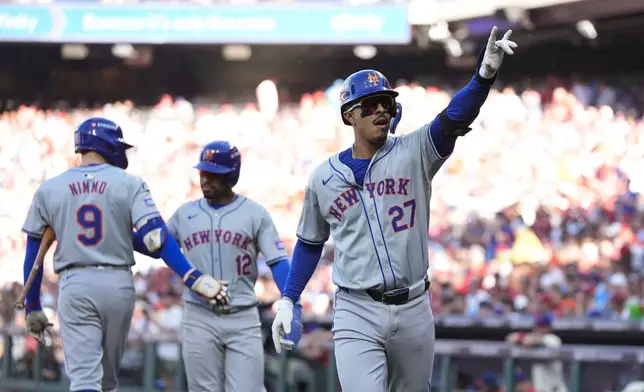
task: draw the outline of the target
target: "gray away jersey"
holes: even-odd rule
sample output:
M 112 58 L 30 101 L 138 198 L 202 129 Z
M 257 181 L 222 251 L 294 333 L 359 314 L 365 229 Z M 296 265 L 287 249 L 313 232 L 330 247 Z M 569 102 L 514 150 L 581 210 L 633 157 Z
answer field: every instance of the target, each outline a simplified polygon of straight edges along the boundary
M 54 231 L 58 243 L 54 256 L 54 270 L 59 271 L 69 265 L 82 265 L 101 264 L 132 266 L 135 262 L 133 254 L 132 229 L 135 225 L 137 229 L 150 218 L 159 215 L 148 188 L 141 178 L 130 175 L 121 169 L 107 164 L 100 164 L 73 168 L 43 183 L 36 192 L 22 230 L 29 235 L 41 237 L 46 227 L 50 226 Z
M 409 134 L 398 137 L 391 136 L 372 158 L 364 179 L 364 186 L 357 185 L 351 169 L 339 161 L 339 153 L 333 156 L 314 170 L 306 187 L 302 214 L 298 225 L 297 236 L 301 241 L 311 244 L 323 244 L 332 236 L 335 249 L 335 258 L 333 266 L 333 281 L 335 285 L 351 289 L 365 289 L 374 288 L 385 290 L 409 286 L 423 279 L 428 270 L 428 241 L 429 209 L 431 194 L 431 181 L 446 159 L 439 156 L 433 144 L 427 124 Z
M 280 239 L 272 219 L 267 210 L 257 203 L 239 194 L 233 202 L 218 209 L 212 208 L 204 199 L 188 202 L 179 207 L 170 219 L 167 225 L 169 231 L 180 244 L 185 256 L 193 266 L 217 279 L 230 281 L 231 308 L 258 303 L 254 289 L 258 273 L 257 260 L 259 253 L 263 254 L 269 266 L 287 257 L 286 251 Z M 204 301 L 189 290 L 184 290 L 184 299 L 188 302 L 205 304 Z

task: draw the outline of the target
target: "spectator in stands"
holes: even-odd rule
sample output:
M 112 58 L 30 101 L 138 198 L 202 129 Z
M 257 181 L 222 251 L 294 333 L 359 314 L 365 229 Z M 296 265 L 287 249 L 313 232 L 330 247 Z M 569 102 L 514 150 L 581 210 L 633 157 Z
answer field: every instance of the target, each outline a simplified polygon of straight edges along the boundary
M 535 325 L 533 331 L 529 332 L 515 332 L 510 334 L 506 339 L 507 342 L 527 349 L 544 348 L 557 348 L 561 347 L 562 343 L 560 338 L 552 333 L 553 316 L 549 313 L 539 314 L 535 319 Z M 564 379 L 563 366 L 560 360 L 554 360 L 535 364 L 531 367 L 531 377 L 534 384 L 534 388 L 538 391 L 550 391 L 567 392 L 567 387 Z
M 514 392 L 538 392 L 534 388 L 530 380 L 528 375 L 521 369 L 517 369 L 514 376 Z
M 485 371 L 479 378 L 475 380 L 474 386 L 469 389 L 468 392 L 502 392 L 501 378 L 496 374 L 490 371 Z

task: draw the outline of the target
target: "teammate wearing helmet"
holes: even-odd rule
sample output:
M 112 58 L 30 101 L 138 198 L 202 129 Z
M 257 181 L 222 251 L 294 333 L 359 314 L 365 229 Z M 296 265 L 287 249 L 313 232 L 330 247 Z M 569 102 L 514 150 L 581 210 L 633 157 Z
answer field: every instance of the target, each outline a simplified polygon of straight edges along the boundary
M 229 286 L 231 301 L 228 306 L 214 306 L 189 292 L 184 293 L 185 304 L 182 335 L 182 350 L 190 392 L 209 392 L 214 391 L 239 392 L 262 391 L 264 384 L 264 354 L 260 319 L 257 307 L 258 303 L 254 289 L 258 273 L 257 260 L 260 253 L 264 256 L 266 263 L 271 269 L 278 288 L 282 291 L 289 269 L 287 254 L 268 211 L 257 203 L 232 191 L 240 176 L 241 158 L 238 149 L 224 141 L 214 141 L 203 147 L 198 164 L 194 167 L 199 171 L 203 198 L 182 204 L 168 221 L 168 230 L 177 238 L 188 260 L 195 266 L 217 278 L 230 282 Z M 285 337 L 293 345 L 298 342 L 301 334 L 300 306 L 295 304 L 291 334 Z
M 117 374 L 129 331 L 135 302 L 135 294 L 131 269 L 135 262 L 133 255 L 134 245 L 161 258 L 181 277 L 192 292 L 205 298 L 208 303 L 228 304 L 227 284 L 204 274 L 190 265 L 167 229 L 154 203 L 148 188 L 141 178 L 125 173 L 128 163 L 126 152 L 132 146 L 124 142 L 122 129 L 115 123 L 103 118 L 91 118 L 80 124 L 75 133 L 75 152 L 81 154 L 80 165 L 46 181 L 36 191 L 22 230 L 28 235 L 24 266 L 25 282 L 33 266 L 45 227 L 52 227 L 58 242 L 53 261 L 54 271 L 59 275 L 59 289 L 58 314 L 62 337 L 66 371 L 70 381 L 70 392 L 116 392 L 118 385 Z M 42 268 L 26 297 L 27 332 L 42 342 L 46 330 L 50 324 L 40 304 L 40 288 L 42 280 Z M 135 240 L 132 233 L 133 227 L 137 230 Z
M 504 53 L 511 54 L 516 44 L 508 40 L 511 31 L 497 41 L 494 27 L 485 50 L 481 53 L 475 75 L 467 86 L 455 94 L 447 108 L 430 123 L 404 136 L 392 137 L 403 111 L 395 99 L 399 93 L 392 90 L 384 75 L 374 70 L 358 71 L 347 78 L 340 95 L 342 121 L 353 128 L 355 139 L 353 146 L 333 156 L 314 170 L 307 185 L 289 277 L 273 325 L 273 339 L 278 351 L 282 348 L 283 335 L 289 332 L 295 303 L 315 270 L 325 242 L 332 236 L 334 243 L 333 281 L 338 288 L 335 299 L 333 326 L 335 354 L 340 383 L 344 391 L 386 391 L 429 392 L 434 356 L 434 325 L 427 291 L 429 287 L 427 239 L 432 179 L 453 150 L 457 137 L 466 135 L 484 102 L 500 68 Z

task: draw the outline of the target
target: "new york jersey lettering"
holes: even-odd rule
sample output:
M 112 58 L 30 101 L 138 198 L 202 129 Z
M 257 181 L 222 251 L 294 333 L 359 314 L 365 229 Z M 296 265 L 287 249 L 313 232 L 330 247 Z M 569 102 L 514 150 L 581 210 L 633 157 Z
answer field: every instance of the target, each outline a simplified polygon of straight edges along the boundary
M 216 209 L 211 207 L 205 199 L 188 202 L 179 207 L 167 223 L 168 230 L 179 243 L 191 265 L 216 278 L 230 282 L 229 290 L 232 307 L 249 305 L 257 302 L 254 289 L 258 273 L 257 261 L 260 253 L 264 256 L 266 264 L 270 266 L 274 263 L 286 258 L 286 253 L 268 211 L 258 204 L 242 196 L 238 196 L 232 203 Z M 189 302 L 202 303 L 203 299 L 197 297 L 189 290 L 185 290 L 184 299 Z
M 253 239 L 247 235 L 229 230 L 217 229 L 214 230 L 204 229 L 192 233 L 182 239 L 182 244 L 186 251 L 191 251 L 195 246 L 214 243 L 219 244 L 229 244 L 234 246 L 243 250 L 248 250 L 249 245 L 253 243 Z
M 407 196 L 411 180 L 407 178 L 388 178 L 375 182 L 368 182 L 363 185 L 367 191 L 370 199 L 381 197 L 401 195 Z M 351 188 L 342 193 L 334 199 L 333 204 L 329 207 L 328 212 L 329 216 L 341 221 L 345 212 L 352 207 L 360 202 L 360 198 L 355 188 Z

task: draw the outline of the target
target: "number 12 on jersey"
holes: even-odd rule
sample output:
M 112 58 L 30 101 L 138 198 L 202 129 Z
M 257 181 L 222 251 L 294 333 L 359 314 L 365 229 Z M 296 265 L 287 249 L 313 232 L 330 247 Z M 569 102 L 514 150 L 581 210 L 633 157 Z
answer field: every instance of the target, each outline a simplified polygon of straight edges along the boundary
M 235 259 L 236 263 L 237 273 L 238 276 L 248 276 L 252 275 L 252 271 L 251 266 L 252 261 L 250 256 L 246 254 L 240 254 Z
M 395 233 L 400 232 L 408 229 L 414 226 L 416 205 L 415 199 L 410 199 L 401 205 L 397 205 L 390 207 L 388 211 L 388 215 L 392 217 L 392 226 Z

